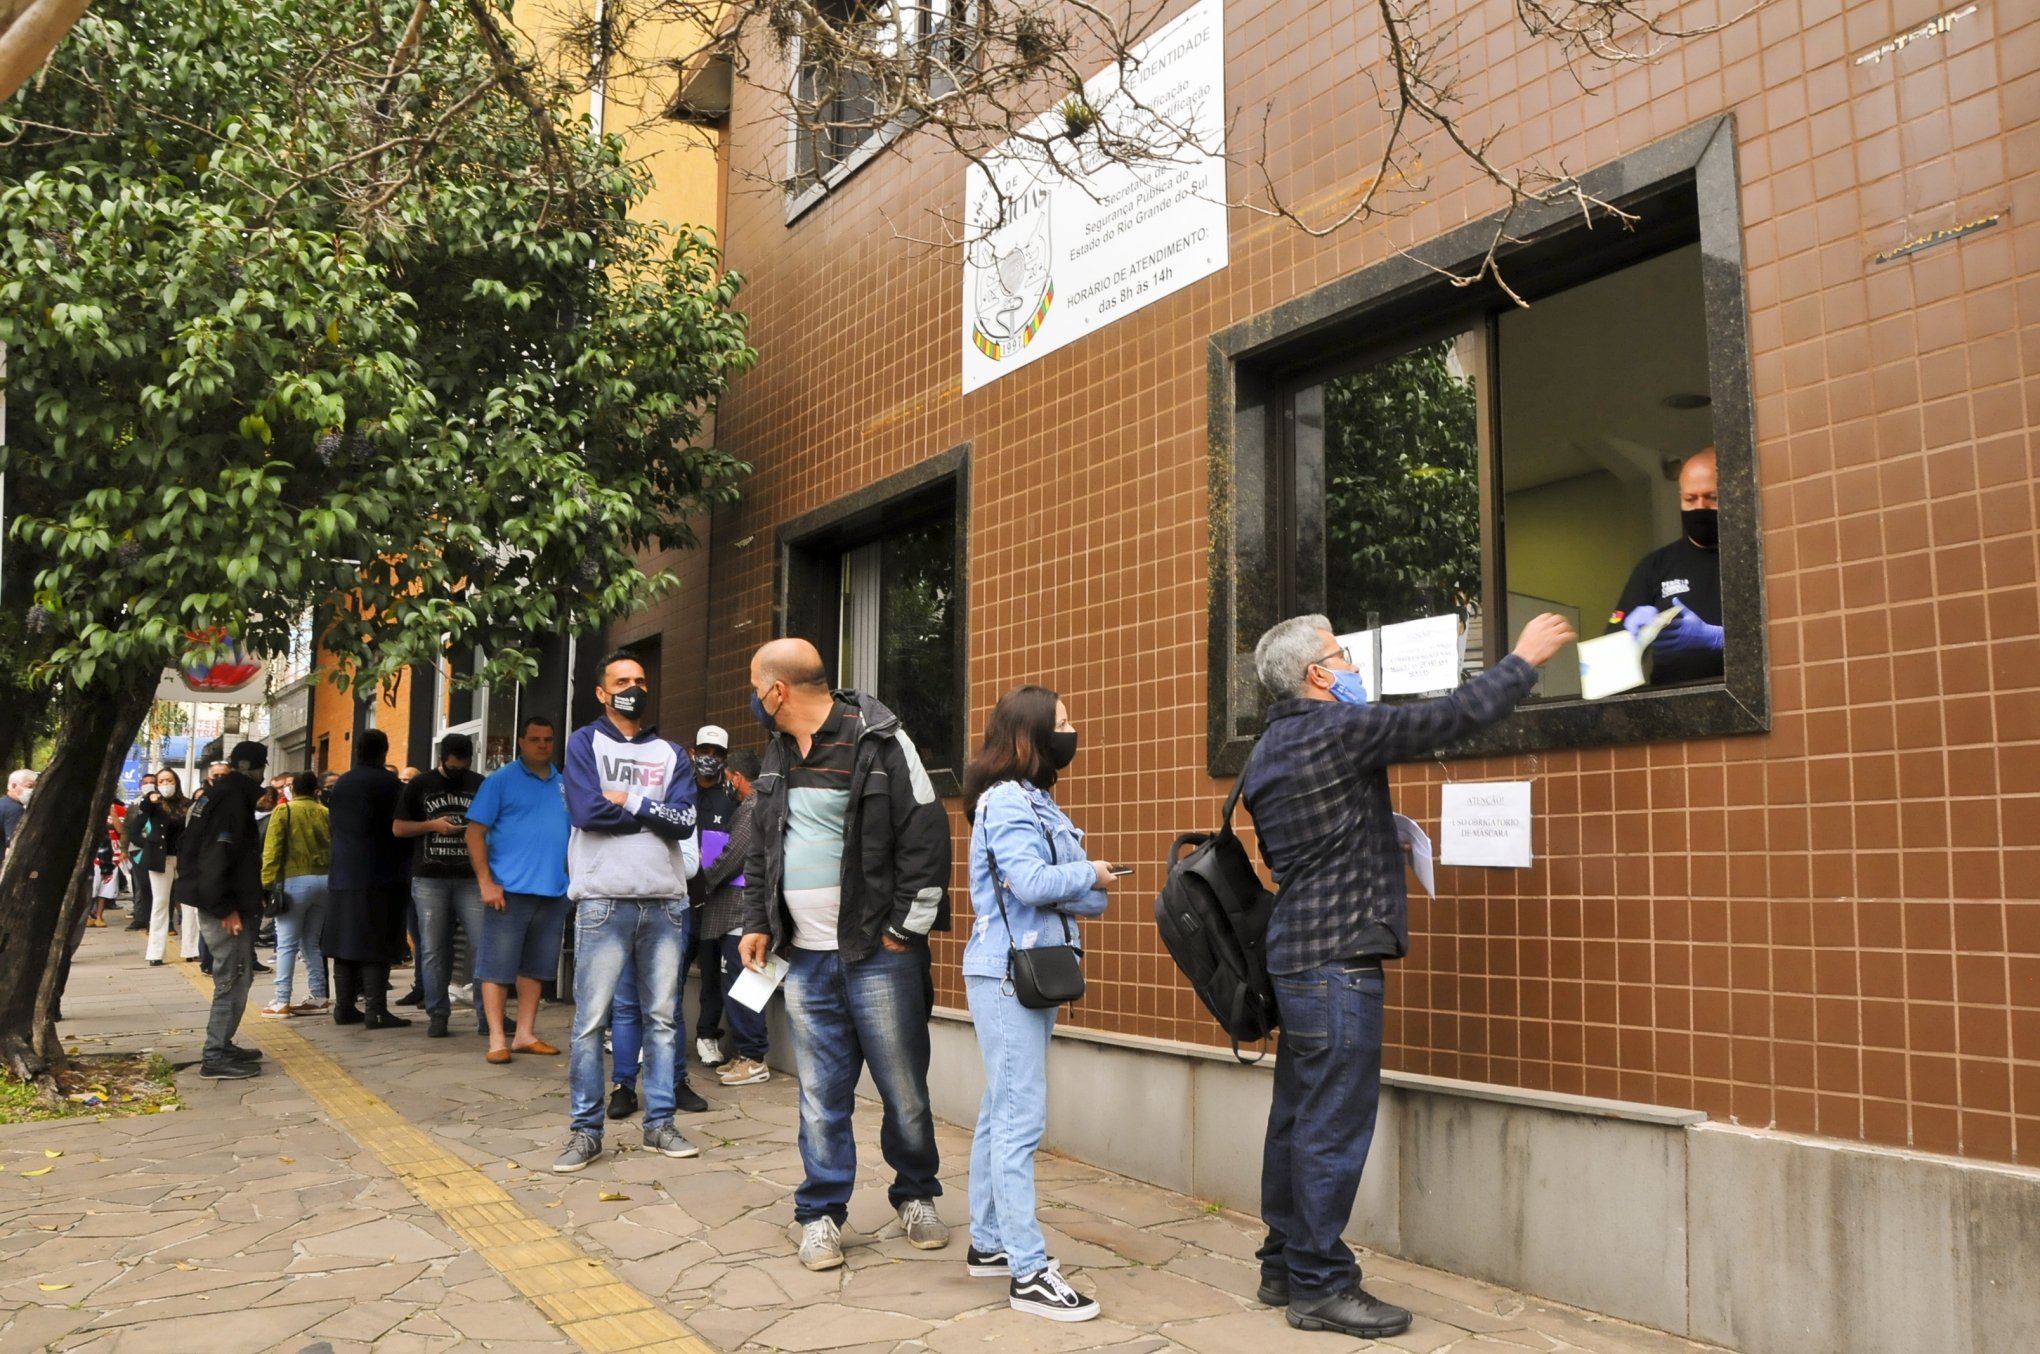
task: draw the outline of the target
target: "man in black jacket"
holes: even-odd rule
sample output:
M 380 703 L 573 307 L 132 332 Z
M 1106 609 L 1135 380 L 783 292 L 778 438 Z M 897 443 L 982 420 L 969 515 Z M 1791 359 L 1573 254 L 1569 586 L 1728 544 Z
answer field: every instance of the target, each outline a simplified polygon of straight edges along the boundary
M 243 1018 L 255 965 L 254 942 L 261 915 L 261 839 L 256 830 L 254 810 L 267 753 L 262 743 L 247 741 L 235 745 L 229 760 L 230 770 L 213 783 L 189 813 L 180 847 L 181 869 L 171 889 L 174 903 L 197 909 L 202 936 L 211 955 L 214 991 L 202 1054 L 201 1076 L 210 1079 L 242 1079 L 260 1074 L 260 1053 L 231 1042 Z
M 752 845 L 747 855 L 743 963 L 762 969 L 769 950 L 790 962 L 783 984 L 802 1096 L 799 1142 L 806 1178 L 795 1194 L 795 1218 L 804 1227 L 799 1259 L 812 1270 L 841 1266 L 840 1232 L 856 1178 L 851 1117 L 859 1074 L 868 1066 L 883 1103 L 881 1150 L 896 1177 L 888 1193 L 909 1243 L 920 1250 L 946 1246 L 949 1234 L 934 1209 L 939 1161 L 927 1088 L 933 991 L 927 933 L 949 927 L 950 823 L 912 742 L 891 712 L 866 694 L 831 690 L 818 652 L 806 640 L 787 638 L 763 646 L 750 663 L 754 714 L 771 733 L 754 796 Z

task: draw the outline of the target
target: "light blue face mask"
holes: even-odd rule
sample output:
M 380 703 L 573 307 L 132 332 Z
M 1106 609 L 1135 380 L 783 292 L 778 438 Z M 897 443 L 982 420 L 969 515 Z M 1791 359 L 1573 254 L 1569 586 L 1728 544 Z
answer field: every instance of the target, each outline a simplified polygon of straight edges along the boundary
M 1360 705 L 1369 703 L 1369 698 L 1363 677 L 1358 672 L 1342 671 L 1332 671 L 1333 681 L 1330 690 L 1335 702 Z

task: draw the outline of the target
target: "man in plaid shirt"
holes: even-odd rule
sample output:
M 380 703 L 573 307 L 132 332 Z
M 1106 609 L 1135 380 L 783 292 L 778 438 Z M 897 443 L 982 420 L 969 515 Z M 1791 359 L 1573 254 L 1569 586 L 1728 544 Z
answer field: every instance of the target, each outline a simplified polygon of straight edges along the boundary
M 1372 1140 L 1380 1085 L 1385 960 L 1402 958 L 1408 948 L 1404 862 L 1392 822 L 1387 767 L 1433 751 L 1506 715 L 1533 688 L 1539 667 L 1576 636 L 1565 619 L 1546 613 L 1529 622 L 1513 654 L 1448 696 L 1419 704 L 1370 705 L 1362 678 L 1320 614 L 1294 618 L 1269 629 L 1256 646 L 1257 673 L 1274 703 L 1246 769 L 1243 796 L 1278 891 L 1267 939 L 1268 960 L 1282 1022 L 1275 1085 L 1264 1151 L 1260 1301 L 1286 1307 L 1290 1326 L 1378 1339 L 1408 1328 L 1411 1313 L 1366 1294 L 1351 1251 L 1342 1240 Z

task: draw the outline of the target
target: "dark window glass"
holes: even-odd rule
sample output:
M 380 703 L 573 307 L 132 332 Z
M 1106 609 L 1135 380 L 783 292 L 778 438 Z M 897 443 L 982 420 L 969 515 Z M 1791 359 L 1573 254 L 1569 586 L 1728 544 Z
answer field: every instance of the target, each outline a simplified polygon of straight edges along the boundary
M 962 763 L 953 742 L 961 720 L 955 705 L 957 688 L 955 666 L 955 532 L 953 515 L 889 536 L 880 543 L 879 582 L 880 595 L 877 694 L 899 716 L 929 766 L 960 769 Z

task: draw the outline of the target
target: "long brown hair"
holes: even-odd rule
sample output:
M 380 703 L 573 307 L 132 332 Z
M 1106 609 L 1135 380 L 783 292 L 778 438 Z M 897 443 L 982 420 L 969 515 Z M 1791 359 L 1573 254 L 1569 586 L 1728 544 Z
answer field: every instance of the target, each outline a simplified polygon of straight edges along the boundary
M 963 779 L 963 803 L 967 817 L 973 816 L 978 799 L 990 786 L 1008 779 L 1022 779 L 1046 791 L 1057 782 L 1058 772 L 1048 753 L 1049 739 L 1054 730 L 1059 693 L 1038 685 L 1022 685 L 1002 695 L 989 716 L 983 743 L 967 764 Z

